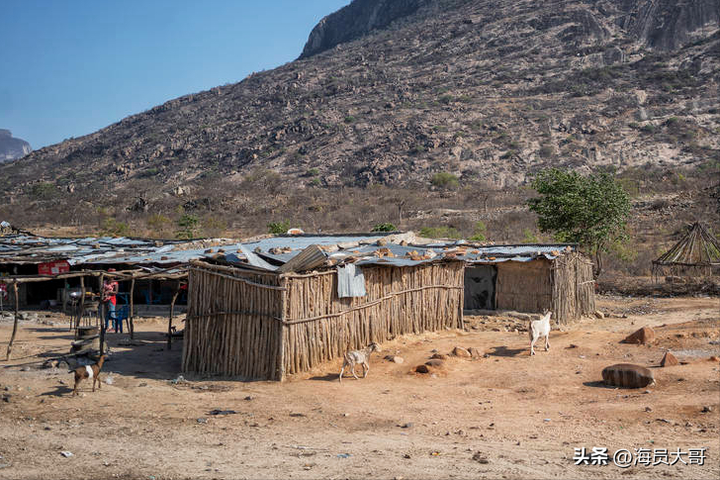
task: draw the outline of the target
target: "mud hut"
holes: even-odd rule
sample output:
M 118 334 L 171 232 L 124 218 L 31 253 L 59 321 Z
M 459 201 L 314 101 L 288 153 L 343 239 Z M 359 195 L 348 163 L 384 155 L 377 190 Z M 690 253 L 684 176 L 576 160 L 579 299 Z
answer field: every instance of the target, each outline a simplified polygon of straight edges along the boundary
M 226 266 L 197 261 L 191 263 L 189 275 L 189 307 L 184 334 L 183 371 L 193 373 L 220 374 L 250 379 L 266 379 L 283 380 L 286 375 L 307 371 L 326 361 L 340 357 L 349 349 L 362 348 L 373 342 L 381 343 L 400 335 L 463 327 L 463 281 L 464 263 L 449 255 L 393 245 L 361 247 L 335 256 L 315 246 L 309 247 L 278 267 L 266 261 L 274 258 L 270 254 L 261 259 L 246 249 L 248 263 L 232 262 L 232 257 Z M 287 254 L 277 251 L 275 258 Z

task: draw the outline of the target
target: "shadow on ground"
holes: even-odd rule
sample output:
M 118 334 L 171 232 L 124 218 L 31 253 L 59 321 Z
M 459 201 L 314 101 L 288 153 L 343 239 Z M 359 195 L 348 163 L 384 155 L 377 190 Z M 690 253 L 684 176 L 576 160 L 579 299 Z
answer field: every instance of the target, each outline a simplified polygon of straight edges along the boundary
M 514 357 L 528 350 L 525 348 L 511 349 L 506 346 L 501 346 L 497 347 L 493 347 L 492 351 L 486 352 L 491 356 Z
M 332 373 L 334 374 L 329 374 L 322 376 L 318 376 L 310 377 L 309 380 L 318 381 L 327 381 L 329 382 L 334 381 L 338 382 L 338 374 Z M 348 377 L 343 377 L 346 378 L 350 378 L 354 380 L 355 379 L 352 376 Z

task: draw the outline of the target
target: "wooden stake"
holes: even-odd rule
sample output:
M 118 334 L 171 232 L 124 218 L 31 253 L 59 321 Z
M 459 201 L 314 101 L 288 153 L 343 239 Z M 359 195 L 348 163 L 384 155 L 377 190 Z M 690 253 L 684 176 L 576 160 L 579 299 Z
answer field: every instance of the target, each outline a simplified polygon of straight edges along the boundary
M 172 323 L 175 303 L 180 291 L 178 284 L 175 289 L 172 299 L 170 307 L 170 311 L 168 325 L 168 332 L 167 349 L 171 351 L 172 339 Z
M 129 310 L 128 327 L 130 331 L 130 339 L 133 340 L 134 338 L 134 301 L 133 299 L 134 295 L 135 277 L 131 281 L 130 295 L 129 302 Z
M 104 293 L 103 286 L 104 288 L 104 274 L 100 274 L 99 278 L 100 286 L 100 299 L 98 311 L 98 315 L 100 316 L 100 355 L 102 355 L 104 351 L 104 345 L 106 332 L 105 311 L 105 302 L 103 301 Z
M 84 280 L 85 276 L 81 276 L 80 279 L 81 291 L 81 295 L 78 312 L 76 320 L 75 330 L 76 334 L 77 339 L 78 326 L 79 328 L 84 313 L 85 293 L 86 293 Z
M 10 340 L 7 348 L 6 357 L 6 361 L 9 361 L 11 353 L 14 340 L 16 335 L 19 315 L 18 312 L 19 296 L 18 291 L 18 287 L 17 283 L 13 283 L 14 291 L 14 299 L 15 303 L 14 308 L 14 319 L 13 328 Z

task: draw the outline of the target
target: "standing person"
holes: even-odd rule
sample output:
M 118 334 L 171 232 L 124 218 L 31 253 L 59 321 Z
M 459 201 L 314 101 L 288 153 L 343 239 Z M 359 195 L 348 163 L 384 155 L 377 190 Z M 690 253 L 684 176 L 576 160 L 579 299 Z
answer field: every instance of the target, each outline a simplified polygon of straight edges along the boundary
M 118 282 L 111 278 L 104 280 L 102 300 L 105 304 L 106 309 L 105 328 L 106 332 L 108 329 L 108 325 L 111 318 L 113 322 L 113 331 L 122 333 L 122 323 L 117 321 L 115 310 L 117 300 L 116 299 L 116 295 L 118 292 L 119 287 Z M 115 272 L 115 268 L 110 268 L 107 272 Z

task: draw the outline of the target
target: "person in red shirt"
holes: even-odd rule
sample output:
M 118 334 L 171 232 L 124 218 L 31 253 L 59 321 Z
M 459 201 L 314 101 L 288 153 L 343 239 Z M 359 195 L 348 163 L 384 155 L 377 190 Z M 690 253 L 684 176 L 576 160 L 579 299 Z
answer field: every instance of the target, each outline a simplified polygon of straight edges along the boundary
M 110 319 L 113 321 L 113 331 L 122 333 L 122 322 L 118 322 L 116 316 L 115 309 L 117 301 L 116 297 L 119 287 L 118 282 L 111 278 L 107 278 L 104 282 L 103 287 L 102 300 L 105 304 L 106 310 L 105 325 L 105 329 L 107 332 Z M 115 268 L 110 268 L 107 272 L 115 272 Z

